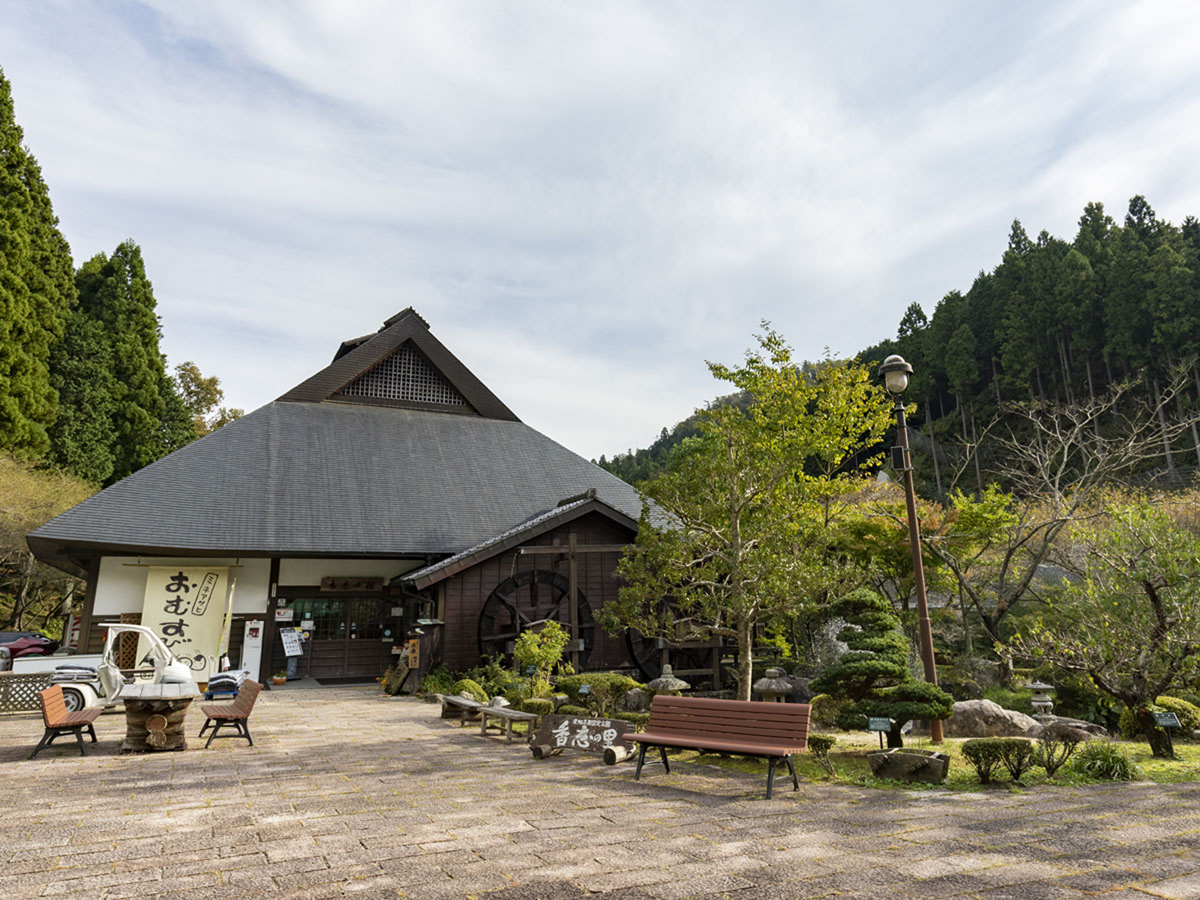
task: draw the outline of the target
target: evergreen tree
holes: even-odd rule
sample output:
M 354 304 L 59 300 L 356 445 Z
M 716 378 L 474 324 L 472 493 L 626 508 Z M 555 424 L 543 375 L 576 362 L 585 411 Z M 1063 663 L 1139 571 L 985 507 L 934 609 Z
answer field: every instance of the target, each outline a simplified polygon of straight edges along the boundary
M 43 455 L 49 447 L 48 429 L 57 415 L 57 396 L 51 384 L 49 368 L 51 347 L 62 337 L 75 294 L 71 278 L 72 266 L 69 249 L 60 231 L 38 163 L 24 146 L 22 129 L 16 124 L 10 84 L 0 70 L 0 448 L 35 457 Z
M 140 248 L 130 239 L 119 245 L 110 258 L 101 252 L 82 266 L 76 276 L 82 312 L 99 325 L 111 351 L 114 386 L 112 416 L 114 466 L 108 483 L 119 480 L 195 438 L 191 415 L 165 369 L 165 361 L 159 350 L 160 328 L 151 284 L 146 275 Z
M 867 717 L 888 717 L 894 722 L 887 739 L 888 747 L 903 747 L 902 726 L 911 719 L 945 719 L 953 712 L 953 697 L 935 685 L 914 680 L 908 668 L 909 642 L 889 601 L 876 592 L 864 588 L 853 591 L 830 606 L 830 615 L 846 622 L 837 637 L 849 647 L 835 664 L 825 669 L 810 685 L 811 690 L 851 702 L 839 713 L 838 726 L 854 731 L 865 727 Z
M 63 340 L 55 348 L 52 357 L 52 380 L 60 399 L 59 416 L 51 431 L 52 446 L 50 459 L 64 469 L 94 484 L 105 484 L 114 472 L 113 417 L 116 391 L 111 344 L 101 324 L 91 318 L 81 309 L 75 309 Z

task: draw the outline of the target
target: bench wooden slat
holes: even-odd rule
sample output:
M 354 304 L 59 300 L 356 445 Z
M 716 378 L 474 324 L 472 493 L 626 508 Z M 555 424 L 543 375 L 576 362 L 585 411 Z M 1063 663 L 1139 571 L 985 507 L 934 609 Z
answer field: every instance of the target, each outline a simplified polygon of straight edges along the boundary
M 638 764 L 635 779 L 639 777 L 648 747 L 657 745 L 668 773 L 667 747 L 734 753 L 740 755 L 764 757 L 769 759 L 767 798 L 771 798 L 776 764 L 780 759 L 787 764 L 796 790 L 799 786 L 791 756 L 806 749 L 811 707 L 807 704 L 783 704 L 758 701 L 735 701 L 701 698 L 657 696 L 653 699 L 646 733 L 628 735 L 628 739 L 640 744 Z

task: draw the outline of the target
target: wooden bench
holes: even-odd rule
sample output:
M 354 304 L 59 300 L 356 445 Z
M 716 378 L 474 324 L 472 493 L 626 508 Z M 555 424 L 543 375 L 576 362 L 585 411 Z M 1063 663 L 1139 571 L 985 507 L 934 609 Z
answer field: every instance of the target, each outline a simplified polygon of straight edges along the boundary
M 460 725 L 465 727 L 468 719 L 474 721 L 479 711 L 485 705 L 475 700 L 457 695 L 439 695 L 442 703 L 442 718 L 452 718 L 456 716 L 460 718 Z
M 29 759 L 34 759 L 38 752 L 51 744 L 59 735 L 73 733 L 77 740 L 81 756 L 86 756 L 83 733 L 88 732 L 93 743 L 97 742 L 93 722 L 102 712 L 98 709 L 69 712 L 66 708 L 62 686 L 57 684 L 38 692 L 38 698 L 43 716 L 45 730 L 42 739 L 30 754 Z
M 201 711 L 206 715 L 206 721 L 198 736 L 202 737 L 207 729 L 213 727 L 205 746 L 206 750 L 217 736 L 221 728 L 232 728 L 235 733 L 223 735 L 220 737 L 244 737 L 253 748 L 253 740 L 248 727 L 248 720 L 262 687 L 260 683 L 247 679 L 242 684 L 234 701 L 230 704 L 210 705 L 201 705 Z
M 504 734 L 508 743 L 513 741 L 513 722 L 529 722 L 528 736 L 532 735 L 541 719 L 541 715 L 515 710 L 505 707 L 480 706 L 477 710 L 481 717 L 481 723 L 480 734 L 486 736 L 490 718 L 497 718 L 501 720 Z
M 651 745 L 659 748 L 665 771 L 670 772 L 666 748 L 680 748 L 769 759 L 766 799 L 772 796 L 776 766 L 779 761 L 785 761 L 796 791 L 800 787 L 791 755 L 806 750 L 811 707 L 807 704 L 797 704 L 726 700 L 658 695 L 653 698 L 648 724 L 644 733 L 626 735 L 626 739 L 640 743 L 635 779 L 639 779 L 647 751 Z

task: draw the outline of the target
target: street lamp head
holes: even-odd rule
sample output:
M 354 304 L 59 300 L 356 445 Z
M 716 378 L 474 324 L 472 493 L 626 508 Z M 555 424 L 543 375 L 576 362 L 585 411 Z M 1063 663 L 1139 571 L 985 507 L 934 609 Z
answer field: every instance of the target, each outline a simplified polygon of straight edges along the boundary
M 913 370 L 911 365 L 900 356 L 895 354 L 887 357 L 878 370 L 878 374 L 884 377 L 886 389 L 893 395 L 902 394 L 907 388 L 910 376 Z

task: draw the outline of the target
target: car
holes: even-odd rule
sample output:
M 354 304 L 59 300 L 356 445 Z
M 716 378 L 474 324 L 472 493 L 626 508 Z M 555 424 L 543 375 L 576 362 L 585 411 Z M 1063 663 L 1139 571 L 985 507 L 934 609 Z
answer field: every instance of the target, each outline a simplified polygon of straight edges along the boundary
M 16 659 L 34 656 L 48 656 L 58 647 L 58 643 L 38 632 L 0 632 L 0 671 L 8 671 L 12 666 L 12 661 Z

